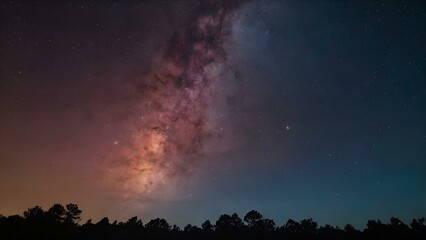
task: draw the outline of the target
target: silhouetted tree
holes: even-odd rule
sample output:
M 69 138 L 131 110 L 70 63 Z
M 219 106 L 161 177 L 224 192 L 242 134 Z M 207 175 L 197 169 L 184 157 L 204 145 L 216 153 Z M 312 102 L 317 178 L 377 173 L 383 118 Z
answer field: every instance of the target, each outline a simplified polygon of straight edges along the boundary
M 191 224 L 187 224 L 184 228 L 185 233 L 186 232 L 189 232 L 193 226 Z
M 318 234 L 321 235 L 329 235 L 335 231 L 335 228 L 332 226 L 328 224 L 325 224 L 327 225 L 321 226 L 317 229 Z
M 173 225 L 171 229 L 172 232 L 178 232 L 182 230 L 178 227 L 180 226 L 174 225 Z
M 75 204 L 69 203 L 71 204 L 67 204 L 66 207 L 65 217 L 64 221 L 69 224 L 77 224 L 81 219 L 80 215 L 81 215 L 82 212 L 83 211 L 78 208 L 77 204 Z
M 247 224 L 248 228 L 253 231 L 265 232 L 271 232 L 275 230 L 275 223 L 273 220 L 269 219 L 264 219 L 262 215 L 258 212 L 254 210 L 250 210 L 244 217 L 244 220 Z
M 414 229 L 418 230 L 426 227 L 426 220 L 423 216 L 423 218 L 417 219 L 413 219 L 410 225 L 412 229 Z
M 391 234 L 394 238 L 404 239 L 408 234 L 410 230 L 408 226 L 399 219 L 394 217 L 392 217 L 391 219 L 390 217 L 390 222 L 387 227 L 387 234 Z
M 415 219 L 413 219 L 410 225 L 412 230 L 412 233 L 416 240 L 417 239 L 423 239 L 421 238 L 426 239 L 426 221 L 424 217 L 423 218 Z
M 187 224 L 184 228 L 184 232 L 192 232 L 190 233 L 200 232 L 201 230 L 202 229 L 197 226 L 194 226 L 190 224 Z
M 96 223 L 97 226 L 104 227 L 108 227 L 110 224 L 109 218 L 107 217 L 102 218 L 98 223 Z
M 243 224 L 242 219 L 237 215 L 239 214 L 235 213 L 233 215 L 232 213 L 231 220 L 231 224 L 235 230 L 238 230 L 242 228 Z
M 381 222 L 380 220 L 374 221 L 376 220 L 368 220 L 367 225 L 367 230 L 370 231 L 374 232 L 383 231 L 386 227 L 386 225 L 382 223 Z
M 216 228 L 215 226 L 216 231 L 221 232 L 228 232 L 232 230 L 233 228 L 232 224 L 231 223 L 231 216 L 227 214 L 222 214 L 216 222 Z
M 144 226 L 140 219 L 133 217 L 124 223 L 115 221 L 111 224 L 106 216 L 94 225 L 90 219 L 84 224 L 79 226 L 81 212 L 75 204 L 68 204 L 65 208 L 59 204 L 54 204 L 46 213 L 41 207 L 36 206 L 25 211 L 22 217 L 18 215 L 14 215 L 7 217 L 0 215 L 0 239 L 113 239 L 173 239 L 180 240 L 203 239 L 209 240 L 218 239 L 265 239 L 276 240 L 280 239 L 299 240 L 333 240 L 338 239 L 361 240 L 426 240 L 426 223 L 425 218 L 413 219 L 409 227 L 398 218 L 392 217 L 387 225 L 378 220 L 368 220 L 367 228 L 362 231 L 357 230 L 350 224 L 345 225 L 344 230 L 330 225 L 319 226 L 311 219 L 304 219 L 299 222 L 289 219 L 283 227 L 276 229 L 274 221 L 263 217 L 259 212 L 253 210 L 247 213 L 244 218 L 245 226 L 237 214 L 230 215 L 226 214 L 221 215 L 214 226 L 208 219 L 200 227 L 188 224 L 182 230 L 174 224 L 172 229 L 166 219 L 154 218 Z
M 145 226 L 148 230 L 157 231 L 169 231 L 171 228 L 169 223 L 163 218 L 155 218 L 157 219 L 153 219 L 146 224 Z
M 267 231 L 271 232 L 275 230 L 275 222 L 273 220 L 269 219 L 263 219 L 263 228 L 266 232 Z
M 46 215 L 45 211 L 39 206 L 34 206 L 36 207 L 30 208 L 23 213 L 25 214 L 23 214 L 26 219 L 33 220 L 38 220 L 36 221 L 44 220 L 44 219 Z
M 232 216 L 225 214 L 221 215 L 217 221 L 216 222 L 216 228 L 215 226 L 216 231 L 221 232 L 226 232 L 237 231 L 241 229 L 243 225 L 241 220 L 235 212 Z
M 350 224 L 346 224 L 344 228 L 344 231 L 348 233 L 351 233 L 356 231 L 354 227 Z
M 66 209 L 62 206 L 64 205 L 59 204 L 55 204 L 48 210 L 47 215 L 49 219 L 50 220 L 59 223 L 64 221 L 66 216 Z
M 284 226 L 284 231 L 290 233 L 297 233 L 301 232 L 301 228 L 299 223 L 291 219 L 290 218 Z
M 263 216 L 258 212 L 254 210 L 250 210 L 244 217 L 244 220 L 247 224 L 250 229 L 255 229 L 259 222 L 263 220 Z
M 210 232 L 214 231 L 214 227 L 209 220 L 206 220 L 206 221 L 202 223 L 201 228 L 202 230 L 206 232 Z
M 399 219 L 394 217 L 391 217 L 390 220 L 390 222 L 389 226 L 394 229 L 403 230 L 407 230 L 409 227 Z
M 128 220 L 125 224 L 125 226 L 132 227 L 142 227 L 143 225 L 142 221 L 135 216 L 133 217 L 132 217 L 129 219 Z
M 300 227 L 303 232 L 312 234 L 316 232 L 318 225 L 317 223 L 312 220 L 312 218 L 308 219 L 305 219 L 300 221 Z

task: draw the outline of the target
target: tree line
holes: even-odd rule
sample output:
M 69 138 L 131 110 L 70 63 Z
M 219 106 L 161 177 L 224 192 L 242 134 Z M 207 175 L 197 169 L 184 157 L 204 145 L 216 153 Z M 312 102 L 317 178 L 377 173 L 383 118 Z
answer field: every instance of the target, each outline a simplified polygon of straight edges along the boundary
M 365 229 L 361 230 L 356 229 L 350 224 L 345 225 L 343 229 L 329 225 L 320 226 L 312 219 L 304 219 L 300 221 L 288 220 L 283 226 L 277 226 L 273 220 L 264 217 L 257 211 L 253 210 L 248 212 L 242 219 L 236 214 L 222 214 L 214 224 L 207 220 L 199 226 L 187 225 L 182 229 L 175 225 L 171 225 L 163 218 L 155 218 L 145 224 L 135 216 L 123 222 L 111 221 L 106 216 L 94 224 L 90 218 L 86 223 L 80 224 L 82 211 L 76 204 L 71 203 L 64 206 L 60 204 L 55 204 L 45 212 L 39 205 L 28 209 L 22 215 L 13 215 L 6 217 L 0 214 L 0 238 L 5 239 L 179 239 L 291 239 L 299 240 L 306 239 L 330 240 L 335 239 L 419 239 L 426 240 L 426 218 L 413 219 L 409 225 L 394 217 L 390 218 L 389 224 L 383 223 L 379 220 L 368 220 Z

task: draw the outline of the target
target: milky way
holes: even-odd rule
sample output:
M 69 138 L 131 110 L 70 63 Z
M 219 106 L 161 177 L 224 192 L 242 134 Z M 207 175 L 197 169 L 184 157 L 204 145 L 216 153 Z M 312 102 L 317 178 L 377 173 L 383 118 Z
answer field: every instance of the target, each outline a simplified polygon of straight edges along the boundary
M 424 53 L 425 5 L 419 2 L 311 1 L 190 1 L 0 1 L 0 215 L 20 214 L 36 204 L 46 209 L 56 203 L 76 203 L 83 211 L 83 221 L 92 218 L 94 223 L 104 217 L 126 221 L 129 217 L 138 216 L 146 223 L 150 218 L 165 217 L 170 223 L 198 225 L 207 219 L 214 221 L 222 214 L 235 212 L 242 216 L 254 208 L 281 226 L 290 218 L 297 220 L 312 217 L 320 223 L 364 225 L 368 219 L 386 219 L 395 216 L 407 221 L 426 210 L 426 165 L 426 125 Z
M 221 73 L 226 67 L 226 53 L 224 47 L 224 43 L 231 33 L 230 23 L 235 16 L 234 10 L 240 5 L 235 2 L 215 2 L 202 2 L 195 9 L 182 27 L 174 31 L 165 48 L 160 50 L 153 60 L 149 69 L 136 79 L 131 86 L 131 92 L 133 104 L 128 116 L 122 123 L 125 127 L 125 133 L 120 141 L 114 142 L 117 146 L 107 162 L 106 167 L 107 176 L 122 193 L 126 197 L 132 198 L 137 197 L 141 198 L 153 196 L 181 183 L 193 172 L 204 153 L 204 144 L 207 139 L 218 136 L 220 132 L 215 123 L 218 114 L 208 112 L 215 107 L 214 111 L 218 110 L 219 99 L 220 83 L 217 78 L 222 77 Z

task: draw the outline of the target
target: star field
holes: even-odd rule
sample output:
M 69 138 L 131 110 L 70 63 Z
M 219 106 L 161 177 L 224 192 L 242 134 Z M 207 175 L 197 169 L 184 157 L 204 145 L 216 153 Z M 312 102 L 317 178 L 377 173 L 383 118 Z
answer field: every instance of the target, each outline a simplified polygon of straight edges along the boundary
M 66 1 L 50 2 L 28 1 L 8 1 L 0 3 L 0 215 L 20 213 L 34 205 L 49 207 L 54 203 L 76 202 L 83 211 L 83 219 L 108 217 L 116 219 L 164 217 L 176 224 L 199 224 L 206 219 L 216 219 L 220 214 L 235 212 L 242 214 L 254 208 L 281 226 L 287 219 L 315 218 L 318 222 L 341 226 L 349 222 L 360 228 L 369 219 L 397 217 L 404 221 L 424 215 L 426 208 L 426 65 L 425 4 L 419 1 L 380 2 L 336 1 L 309 2 L 227 1 Z

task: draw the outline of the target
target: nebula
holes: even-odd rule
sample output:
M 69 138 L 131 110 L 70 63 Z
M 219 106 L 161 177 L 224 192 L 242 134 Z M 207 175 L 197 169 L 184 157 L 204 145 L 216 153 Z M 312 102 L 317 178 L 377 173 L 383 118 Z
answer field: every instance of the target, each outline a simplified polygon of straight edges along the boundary
M 175 29 L 165 48 L 160 50 L 153 59 L 150 68 L 141 75 L 137 76 L 131 85 L 131 95 L 134 102 L 122 124 L 126 127 L 122 139 L 115 142 L 116 147 L 110 155 L 106 169 L 106 177 L 128 198 L 139 198 L 154 197 L 159 194 L 172 190 L 178 184 L 184 182 L 194 171 L 205 152 L 205 144 L 206 140 L 220 135 L 216 120 L 218 114 L 212 112 L 218 111 L 221 99 L 218 93 L 223 86 L 219 86 L 222 82 L 218 81 L 227 64 L 227 56 L 224 45 L 231 33 L 231 22 L 235 18 L 236 10 L 242 4 L 235 1 L 200 2 L 194 9 L 181 28 Z

